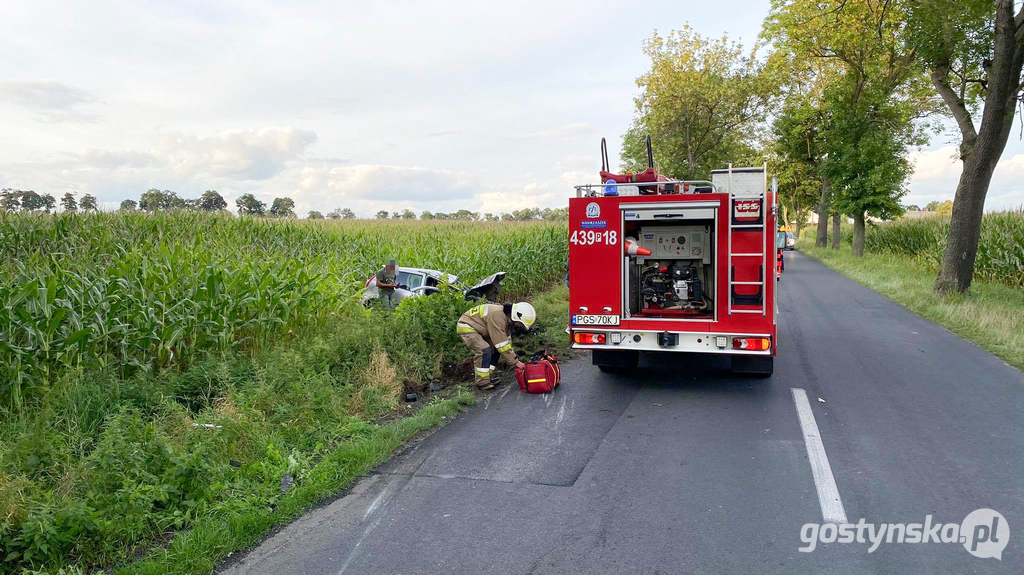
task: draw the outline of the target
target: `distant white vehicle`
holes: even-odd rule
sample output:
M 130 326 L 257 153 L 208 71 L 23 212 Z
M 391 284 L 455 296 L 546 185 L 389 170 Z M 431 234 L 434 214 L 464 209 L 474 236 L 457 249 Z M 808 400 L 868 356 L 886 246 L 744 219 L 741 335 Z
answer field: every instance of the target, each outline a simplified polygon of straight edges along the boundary
M 456 275 L 430 269 L 409 267 L 398 267 L 396 271 L 396 282 L 398 286 L 394 291 L 393 302 L 396 305 L 406 298 L 433 294 L 439 292 L 445 284 L 461 291 L 468 300 L 483 299 L 491 302 L 496 298 L 500 290 L 500 282 L 506 276 L 505 272 L 498 272 L 489 276 L 477 284 L 469 288 L 463 286 Z M 376 282 L 376 273 L 367 280 L 361 299 L 363 305 L 368 305 L 371 301 L 380 297 L 380 292 Z

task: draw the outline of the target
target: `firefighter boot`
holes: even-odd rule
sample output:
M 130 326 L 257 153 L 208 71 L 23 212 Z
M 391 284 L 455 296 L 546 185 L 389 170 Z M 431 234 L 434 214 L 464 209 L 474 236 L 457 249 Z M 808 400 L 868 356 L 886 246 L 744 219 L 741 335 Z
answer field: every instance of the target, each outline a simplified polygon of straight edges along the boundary
M 482 390 L 489 390 L 495 388 L 495 383 L 492 381 L 491 376 L 493 369 L 491 365 L 494 354 L 490 347 L 482 351 L 478 360 L 474 362 L 475 374 L 475 381 L 478 388 Z

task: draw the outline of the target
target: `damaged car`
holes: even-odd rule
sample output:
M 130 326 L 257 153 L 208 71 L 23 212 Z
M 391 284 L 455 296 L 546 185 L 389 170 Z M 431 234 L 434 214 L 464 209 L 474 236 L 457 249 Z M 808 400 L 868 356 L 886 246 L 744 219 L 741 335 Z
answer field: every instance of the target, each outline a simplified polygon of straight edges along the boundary
M 459 290 L 468 301 L 482 300 L 491 302 L 495 301 L 500 291 L 500 282 L 505 278 L 506 272 L 497 272 L 488 276 L 473 286 L 468 287 L 461 283 L 456 275 L 436 270 L 410 267 L 397 267 L 395 271 L 395 281 L 397 285 L 391 298 L 392 304 L 397 306 L 404 298 L 436 294 L 445 286 Z M 381 297 L 381 289 L 377 284 L 377 272 L 366 281 L 361 298 L 362 303 L 367 306 Z

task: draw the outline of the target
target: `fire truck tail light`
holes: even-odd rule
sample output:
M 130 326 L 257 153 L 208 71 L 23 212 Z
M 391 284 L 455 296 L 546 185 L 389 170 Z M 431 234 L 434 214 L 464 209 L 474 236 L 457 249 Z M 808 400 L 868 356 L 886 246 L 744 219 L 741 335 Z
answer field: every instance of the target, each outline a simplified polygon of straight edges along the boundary
M 621 333 L 613 333 L 609 334 L 609 337 L 610 343 L 617 344 L 621 343 L 623 339 L 623 337 Z
M 725 348 L 728 344 L 728 339 L 724 336 L 718 336 L 715 338 L 716 344 L 716 346 L 720 348 Z
M 770 349 L 770 338 L 733 338 L 733 348 L 745 350 L 764 351 Z
M 604 344 L 606 340 L 605 334 L 601 333 L 588 333 L 574 332 L 574 339 L 575 343 L 588 345 L 599 344 Z

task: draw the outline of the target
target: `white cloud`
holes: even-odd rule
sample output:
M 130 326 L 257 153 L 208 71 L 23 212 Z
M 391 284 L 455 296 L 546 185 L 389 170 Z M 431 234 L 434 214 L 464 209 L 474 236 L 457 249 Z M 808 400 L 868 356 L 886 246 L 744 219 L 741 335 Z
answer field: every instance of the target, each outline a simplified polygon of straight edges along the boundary
M 954 199 L 963 164 L 958 160 L 958 152 L 955 146 L 948 145 L 937 149 L 911 152 L 908 157 L 916 166 L 908 186 L 908 193 L 902 201 L 905 205 L 914 204 L 923 206 L 932 201 L 942 201 Z M 998 210 L 1021 206 L 1024 201 L 1024 154 L 1016 154 L 999 162 L 993 175 L 985 203 L 986 210 Z
M 234 130 L 207 137 L 179 134 L 163 134 L 158 137 L 151 152 L 158 161 L 170 167 L 178 177 L 191 177 L 199 175 L 254 180 L 265 180 L 281 172 L 287 162 L 298 157 L 316 140 L 315 132 L 291 128 L 270 128 L 243 131 Z
M 95 98 L 91 93 L 58 82 L 46 80 L 36 80 L 32 81 L 0 81 L 0 102 L 6 102 L 38 112 L 41 119 L 54 122 L 92 122 L 101 119 L 97 115 L 81 110 L 79 106 L 94 102 Z
M 465 204 L 482 190 L 478 176 L 464 172 L 420 167 L 407 167 L 377 164 L 359 164 L 350 166 L 338 166 L 320 169 L 309 167 L 303 168 L 299 181 L 297 195 L 306 199 L 320 197 L 326 199 L 345 198 L 424 205 L 459 200 Z
M 87 149 L 80 152 L 78 156 L 82 163 L 88 166 L 96 168 L 115 169 L 124 167 L 133 168 L 141 168 L 153 165 L 155 158 L 150 154 L 145 152 L 126 150 L 120 151 Z
M 269 127 L 257 130 L 232 130 L 209 136 L 201 136 L 178 133 L 159 134 L 148 152 L 128 150 L 119 151 L 87 149 L 77 154 L 84 167 L 115 170 L 124 168 L 133 169 L 151 168 L 167 179 L 186 180 L 200 177 L 229 178 L 237 180 L 264 180 L 279 174 L 291 160 L 298 158 L 317 139 L 314 132 L 292 128 Z
M 554 140 L 582 137 L 588 137 L 593 135 L 594 131 L 591 125 L 587 123 L 575 123 L 530 133 L 516 135 L 514 138 L 521 139 Z
M 912 152 L 907 156 L 914 166 L 914 172 L 911 179 L 916 181 L 942 179 L 946 180 L 959 178 L 962 165 L 959 160 L 958 149 L 954 146 L 944 146 L 935 150 L 921 150 Z

